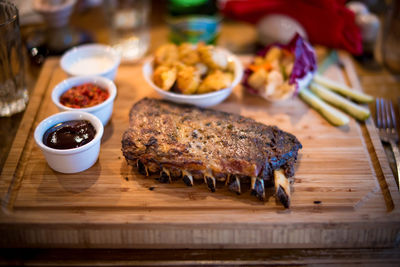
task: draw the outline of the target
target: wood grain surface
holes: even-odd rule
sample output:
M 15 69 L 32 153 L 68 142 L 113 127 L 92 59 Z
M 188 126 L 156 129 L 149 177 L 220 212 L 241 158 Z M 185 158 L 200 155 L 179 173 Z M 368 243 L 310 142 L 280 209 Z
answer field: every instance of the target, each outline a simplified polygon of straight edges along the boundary
M 0 246 L 11 247 L 132 248 L 322 248 L 345 247 L 390 247 L 396 245 L 400 237 L 399 193 L 374 126 L 371 119 L 361 124 L 353 120 L 345 127 L 332 127 L 320 115 L 296 98 L 283 103 L 271 104 L 259 98 L 246 94 L 239 85 L 227 100 L 214 108 L 247 116 L 266 124 L 277 125 L 282 129 L 296 135 L 303 145 L 296 168 L 296 173 L 292 187 L 292 207 L 286 211 L 275 199 L 271 188 L 267 201 L 261 202 L 246 192 L 238 196 L 221 187 L 212 194 L 203 183 L 189 188 L 179 181 L 172 184 L 160 184 L 156 180 L 142 176 L 126 164 L 121 152 L 121 136 L 128 126 L 128 114 L 132 104 L 146 96 L 157 97 L 156 93 L 145 82 L 141 73 L 141 64 L 120 66 L 115 82 L 118 89 L 112 120 L 105 128 L 99 159 L 95 165 L 86 171 L 76 174 L 61 174 L 50 169 L 33 139 L 33 131 L 39 122 L 50 115 L 58 112 L 50 97 L 52 88 L 67 76 L 58 66 L 58 59 L 51 59 L 46 62 L 4 167 L 0 180 L 0 194 L 2 205 L 0 216 Z M 349 82 L 357 91 L 361 89 L 351 61 L 346 54 L 341 54 L 341 59 L 345 66 L 345 72 L 335 66 L 327 70 L 327 76 L 342 82 Z M 243 62 L 247 63 L 250 57 L 243 57 Z

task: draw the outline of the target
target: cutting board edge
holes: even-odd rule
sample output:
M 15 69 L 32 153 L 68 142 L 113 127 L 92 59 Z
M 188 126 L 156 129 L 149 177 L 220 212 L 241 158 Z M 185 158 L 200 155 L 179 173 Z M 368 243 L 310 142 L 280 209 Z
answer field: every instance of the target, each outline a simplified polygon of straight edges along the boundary
M 20 166 L 21 158 L 25 153 L 26 144 L 28 143 L 29 137 L 33 130 L 38 114 L 41 109 L 40 107 L 44 100 L 46 93 L 49 89 L 49 84 L 53 74 L 59 62 L 57 56 L 46 60 L 42 68 L 37 82 L 30 96 L 30 100 L 24 114 L 10 150 L 0 175 L 0 193 L 1 209 L 9 209 L 12 204 L 13 194 L 18 186 L 21 175 L 19 175 L 23 169 L 24 166 Z
M 2 237 L 0 241 L 0 247 L 34 247 L 91 248 L 341 248 L 394 247 L 398 246 L 398 239 L 400 232 L 400 224 L 396 222 L 382 224 L 358 222 L 349 224 L 344 227 L 338 227 L 334 224 L 326 223 L 322 225 L 310 224 L 304 228 L 305 224 L 276 225 L 216 224 L 195 225 L 191 224 L 137 224 L 121 226 L 115 225 L 80 224 L 63 226 L 47 225 L 26 225 L 22 228 L 18 225 L 0 225 L 0 233 Z
M 370 116 L 360 127 L 364 138 L 363 142 L 367 147 L 374 172 L 379 184 L 382 193 L 385 199 L 385 203 L 388 211 L 392 211 L 396 206 L 397 210 L 400 203 L 400 197 L 394 176 L 391 170 L 378 133 L 375 126 L 374 122 Z M 344 73 L 347 74 L 347 78 L 352 88 L 362 92 L 363 90 L 353 64 L 347 52 L 340 51 L 339 56 L 346 70 Z M 370 143 L 366 143 L 366 139 L 368 139 Z

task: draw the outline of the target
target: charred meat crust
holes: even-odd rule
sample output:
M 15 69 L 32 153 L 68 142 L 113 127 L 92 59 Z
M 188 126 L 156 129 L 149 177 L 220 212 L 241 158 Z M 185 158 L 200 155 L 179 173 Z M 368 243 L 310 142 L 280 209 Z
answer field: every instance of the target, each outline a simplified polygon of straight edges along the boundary
M 122 153 L 129 162 L 134 162 L 139 159 L 141 163 L 145 165 L 151 163 L 156 171 L 161 171 L 162 167 L 174 167 L 182 170 L 203 172 L 210 171 L 215 175 L 219 174 L 228 175 L 228 174 L 262 178 L 266 183 L 273 178 L 273 171 L 282 168 L 287 177 L 294 176 L 293 166 L 299 150 L 302 146 L 295 136 L 281 130 L 275 126 L 267 126 L 245 117 L 238 115 L 215 110 L 175 104 L 162 100 L 144 98 L 135 104 L 130 111 L 130 128 L 123 134 L 122 143 Z M 139 169 L 144 173 L 143 167 L 139 164 Z

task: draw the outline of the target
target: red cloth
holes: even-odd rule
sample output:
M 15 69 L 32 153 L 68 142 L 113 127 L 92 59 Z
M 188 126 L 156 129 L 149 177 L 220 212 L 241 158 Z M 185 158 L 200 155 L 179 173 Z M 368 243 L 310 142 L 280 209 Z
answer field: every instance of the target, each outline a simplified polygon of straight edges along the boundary
M 287 15 L 295 19 L 305 28 L 310 42 L 333 48 L 339 48 L 347 50 L 353 54 L 362 54 L 362 41 L 360 31 L 355 22 L 355 18 L 354 13 L 345 7 L 345 0 L 250 0 L 228 0 L 223 2 L 222 12 L 225 16 L 252 23 L 256 23 L 263 17 L 268 14 L 282 14 Z

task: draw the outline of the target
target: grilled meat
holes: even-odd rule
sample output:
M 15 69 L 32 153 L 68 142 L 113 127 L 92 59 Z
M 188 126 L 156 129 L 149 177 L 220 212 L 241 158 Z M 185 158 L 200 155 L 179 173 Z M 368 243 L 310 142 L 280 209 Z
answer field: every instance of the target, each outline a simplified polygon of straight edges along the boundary
M 233 192 L 241 193 L 241 183 L 247 183 L 251 184 L 252 193 L 261 199 L 265 197 L 265 185 L 271 185 L 282 180 L 274 178 L 274 172 L 279 170 L 283 177 L 290 177 L 294 175 L 294 165 L 299 150 L 302 146 L 295 136 L 279 129 L 275 126 L 267 126 L 245 117 L 239 115 L 208 109 L 199 108 L 187 105 L 178 105 L 162 100 L 144 98 L 133 106 L 130 112 L 130 128 L 123 134 L 122 145 L 122 151 L 128 163 L 138 168 L 139 172 L 145 175 L 158 174 L 160 182 L 169 182 L 181 178 L 189 186 L 193 186 L 193 179 L 203 179 L 211 191 L 215 191 L 217 182 L 225 182 Z M 279 192 L 280 196 L 286 192 L 286 197 L 279 197 L 285 206 L 289 206 L 290 189 L 288 183 L 283 183 Z

